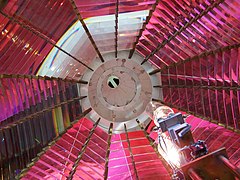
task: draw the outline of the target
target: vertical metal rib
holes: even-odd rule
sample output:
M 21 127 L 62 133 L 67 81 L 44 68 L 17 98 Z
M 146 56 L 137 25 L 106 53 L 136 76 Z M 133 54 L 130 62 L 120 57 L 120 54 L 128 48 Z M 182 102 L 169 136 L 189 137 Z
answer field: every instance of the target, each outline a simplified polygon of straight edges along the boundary
M 215 50 L 205 51 L 198 55 L 182 60 L 177 62 L 178 63 L 173 63 L 169 66 L 167 66 L 164 68 L 160 69 L 156 69 L 149 73 L 149 75 L 153 75 L 157 73 L 162 72 L 164 70 L 169 69 L 173 67 L 178 66 L 182 64 L 184 64 L 188 62 L 190 62 L 197 59 L 206 57 L 210 55 L 214 55 L 220 52 L 224 52 L 232 49 L 238 48 L 240 47 L 240 43 L 238 43 L 236 44 L 227 46 L 216 49 Z
M 74 11 L 77 16 L 78 19 L 82 25 L 82 26 L 84 29 L 90 41 L 98 55 L 102 62 L 104 62 L 104 60 L 94 40 L 89 30 L 82 17 L 74 1 L 75 0 L 69 0 L 72 5 Z
M 0 74 L 0 79 L 5 78 L 20 78 L 35 79 L 49 80 L 53 81 L 54 80 L 61 80 L 65 82 L 77 83 L 82 84 L 88 84 L 88 82 L 83 80 L 76 80 L 67 78 L 63 79 L 58 77 L 59 78 L 54 77 L 42 76 L 30 75 L 14 74 Z
M 45 35 L 33 28 L 28 25 L 24 24 L 26 23 L 21 22 L 15 18 L 11 16 L 10 16 L 5 13 L 1 11 L 0 12 L 1 14 L 6 17 L 10 20 L 16 23 L 22 27 L 23 28 L 28 30 L 37 36 L 41 38 L 58 49 L 72 58 L 76 61 L 78 62 L 89 69 L 89 70 L 94 71 L 93 69 L 88 66 L 88 65 L 81 61 L 80 60 L 69 53 L 61 48 L 62 47 L 57 46 L 55 41 L 54 41 Z
M 109 127 L 108 133 L 107 146 L 107 150 L 105 160 L 105 167 L 104 176 L 104 180 L 107 180 L 108 174 L 108 166 L 109 160 L 110 150 L 111 140 L 113 128 L 113 123 L 111 123 Z
M 117 58 L 118 48 L 118 22 L 119 8 L 119 0 L 116 0 L 116 5 L 115 20 L 115 58 Z
M 80 118 L 81 118 L 87 115 L 92 109 L 93 108 L 89 108 L 83 112 L 80 116 L 78 116 L 76 120 L 72 122 L 70 126 L 63 131 L 59 136 L 49 143 L 48 144 L 40 153 L 39 152 L 36 158 L 32 159 L 32 162 L 31 163 L 27 165 L 27 167 L 23 169 L 19 175 L 17 175 L 16 179 L 21 179 L 36 162 L 40 159 L 42 155 L 56 143 L 68 129 L 72 128 L 72 126 L 78 122 Z
M 134 174 L 135 172 L 136 178 L 138 180 L 139 179 L 136 167 L 135 162 L 134 160 L 132 151 L 129 138 L 128 135 L 126 124 L 124 124 L 125 133 L 126 135 L 126 139 L 128 144 L 128 148 L 130 153 L 131 158 L 134 169 Z
M 193 89 L 191 88 L 199 89 L 214 90 L 229 90 L 238 91 L 240 90 L 240 86 L 219 86 L 221 85 L 217 86 L 212 86 L 196 85 L 181 85 L 177 84 L 175 85 L 162 85 L 152 86 L 155 88 L 184 88 Z
M 155 0 L 157 1 L 152 5 L 152 9 L 149 11 L 149 15 L 147 16 L 146 20 L 143 24 L 142 29 L 140 29 L 139 34 L 137 37 L 132 49 L 130 50 L 129 57 L 127 58 L 131 59 L 138 43 L 140 38 L 141 37 L 143 32 L 146 28 L 146 27 L 152 16 L 154 11 L 155 11 L 157 4 L 158 6 L 159 0 Z
M 154 54 L 164 47 L 168 43 L 181 33 L 199 19 L 203 16 L 205 15 L 214 8 L 216 7 L 223 2 L 225 1 L 223 0 L 218 0 L 213 3 L 207 8 L 205 9 L 207 10 L 200 11 L 202 12 L 195 17 L 188 20 L 190 21 L 188 22 L 177 31 L 172 34 L 174 35 L 169 36 L 167 40 L 166 38 L 162 43 L 157 46 L 157 48 L 152 51 L 149 55 L 145 57 L 141 64 L 143 64 L 149 60 L 153 55 L 154 57 Z
M 98 125 L 99 122 L 101 118 L 99 118 L 95 123 L 89 133 L 88 137 L 87 137 L 85 142 L 82 147 L 82 148 L 77 157 L 77 158 L 74 163 L 70 172 L 69 171 L 69 175 L 67 179 L 67 180 L 71 180 L 73 179 L 73 175 L 74 175 L 76 171 L 80 161 L 82 158 L 83 154 L 84 154 L 89 142 L 90 142 L 90 140 L 95 130 Z
M 38 111 L 34 113 L 22 118 L 17 121 L 7 125 L 8 126 L 2 127 L 0 128 L 0 132 L 1 131 L 5 129 L 9 129 L 18 125 L 19 124 L 21 124 L 26 121 L 30 119 L 30 120 L 34 117 L 36 117 L 46 112 L 51 111 L 56 108 L 66 104 L 68 104 L 72 102 L 78 101 L 87 97 L 88 96 L 82 96 L 74 98 L 73 98 L 69 100 L 59 103 L 50 107 L 48 107 L 40 111 Z
M 147 132 L 146 131 L 143 126 L 137 118 L 136 120 L 139 126 L 142 130 L 143 131 L 145 136 L 148 140 L 150 144 L 153 148 L 161 161 L 163 165 L 166 169 L 170 176 L 172 175 L 172 170 L 171 168 L 167 162 L 160 154 L 158 151 L 157 147 L 155 146 L 153 141 L 152 140 L 149 136 Z

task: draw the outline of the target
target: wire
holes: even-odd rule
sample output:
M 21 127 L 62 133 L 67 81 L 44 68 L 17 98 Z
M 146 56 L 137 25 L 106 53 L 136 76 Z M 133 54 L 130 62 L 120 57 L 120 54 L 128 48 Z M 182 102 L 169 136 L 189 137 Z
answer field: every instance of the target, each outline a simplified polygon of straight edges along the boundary
M 165 154 L 167 154 L 167 145 L 165 141 L 163 136 L 159 133 L 158 132 L 158 137 L 159 145 Z M 163 142 L 163 143 L 165 147 L 165 150 L 163 147 L 161 142 Z

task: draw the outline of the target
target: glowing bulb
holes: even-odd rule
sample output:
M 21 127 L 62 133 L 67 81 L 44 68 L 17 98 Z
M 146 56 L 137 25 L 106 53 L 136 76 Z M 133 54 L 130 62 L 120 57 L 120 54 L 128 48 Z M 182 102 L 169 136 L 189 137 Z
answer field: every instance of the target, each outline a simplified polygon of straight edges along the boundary
M 158 145 L 158 150 L 159 152 L 168 163 L 175 166 L 180 167 L 180 162 L 181 162 L 179 153 L 177 148 L 170 139 L 168 139 L 166 135 L 163 132 L 162 137 L 164 138 L 162 139 L 165 143 L 160 144 L 162 145 Z
M 153 113 L 154 118 L 154 122 L 156 126 L 159 126 L 158 119 L 161 119 L 159 118 L 163 119 L 167 118 L 169 115 L 170 114 L 175 112 L 169 107 L 167 106 L 161 106 L 157 108 Z
M 178 167 L 180 167 L 180 157 L 178 152 L 176 148 L 174 147 L 173 147 L 168 150 L 166 158 L 167 160 L 168 161 L 173 164 L 177 166 Z

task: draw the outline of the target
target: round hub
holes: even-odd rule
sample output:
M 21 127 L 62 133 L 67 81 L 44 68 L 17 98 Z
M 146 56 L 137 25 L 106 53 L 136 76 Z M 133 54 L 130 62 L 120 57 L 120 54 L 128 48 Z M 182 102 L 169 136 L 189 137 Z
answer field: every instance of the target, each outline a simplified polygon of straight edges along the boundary
M 88 95 L 90 103 L 92 107 L 98 115 L 105 119 L 109 121 L 120 122 L 124 122 L 136 118 L 145 111 L 147 104 L 151 101 L 152 93 L 152 89 L 151 80 L 147 72 L 140 65 L 135 62 L 131 60 L 121 59 L 115 59 L 106 62 L 99 66 L 94 72 L 89 82 L 88 91 Z

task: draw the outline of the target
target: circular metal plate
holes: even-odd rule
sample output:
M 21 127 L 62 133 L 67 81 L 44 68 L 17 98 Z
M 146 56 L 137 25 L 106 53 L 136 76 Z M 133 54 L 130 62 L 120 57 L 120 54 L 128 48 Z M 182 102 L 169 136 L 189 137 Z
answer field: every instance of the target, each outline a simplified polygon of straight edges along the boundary
M 124 132 L 124 124 L 126 124 L 129 131 L 140 129 L 136 120 L 137 119 L 142 123 L 146 125 L 151 121 L 151 116 L 149 116 L 148 108 L 152 98 L 157 99 L 162 99 L 162 93 L 161 89 L 153 88 L 154 85 L 161 85 L 161 80 L 159 75 L 149 75 L 148 73 L 155 69 L 153 67 L 150 63 L 145 63 L 141 65 L 143 59 L 139 54 L 135 53 L 131 59 L 127 59 L 129 52 L 127 51 L 119 51 L 117 60 L 114 53 L 108 53 L 103 55 L 105 61 L 103 64 L 98 57 L 91 66 L 95 70 L 93 71 L 88 70 L 84 73 L 83 80 L 88 81 L 88 85 L 81 85 L 79 94 L 88 96 L 81 101 L 82 109 L 85 110 L 92 106 L 92 111 L 86 117 L 96 122 L 100 118 L 99 126 L 107 132 L 110 124 L 113 123 L 113 133 L 120 133 Z
M 105 119 L 109 121 L 118 122 L 124 122 L 133 119 L 137 117 L 144 112 L 146 107 L 151 100 L 152 94 L 152 89 L 151 80 L 148 74 L 142 66 L 133 61 L 124 59 L 115 59 L 106 62 L 98 67 L 93 73 L 89 83 L 88 90 L 88 96 L 92 107 L 98 115 Z M 119 85 L 115 84 L 114 88 L 109 86 L 109 77 L 111 80 L 111 77 L 116 77 L 119 81 Z

